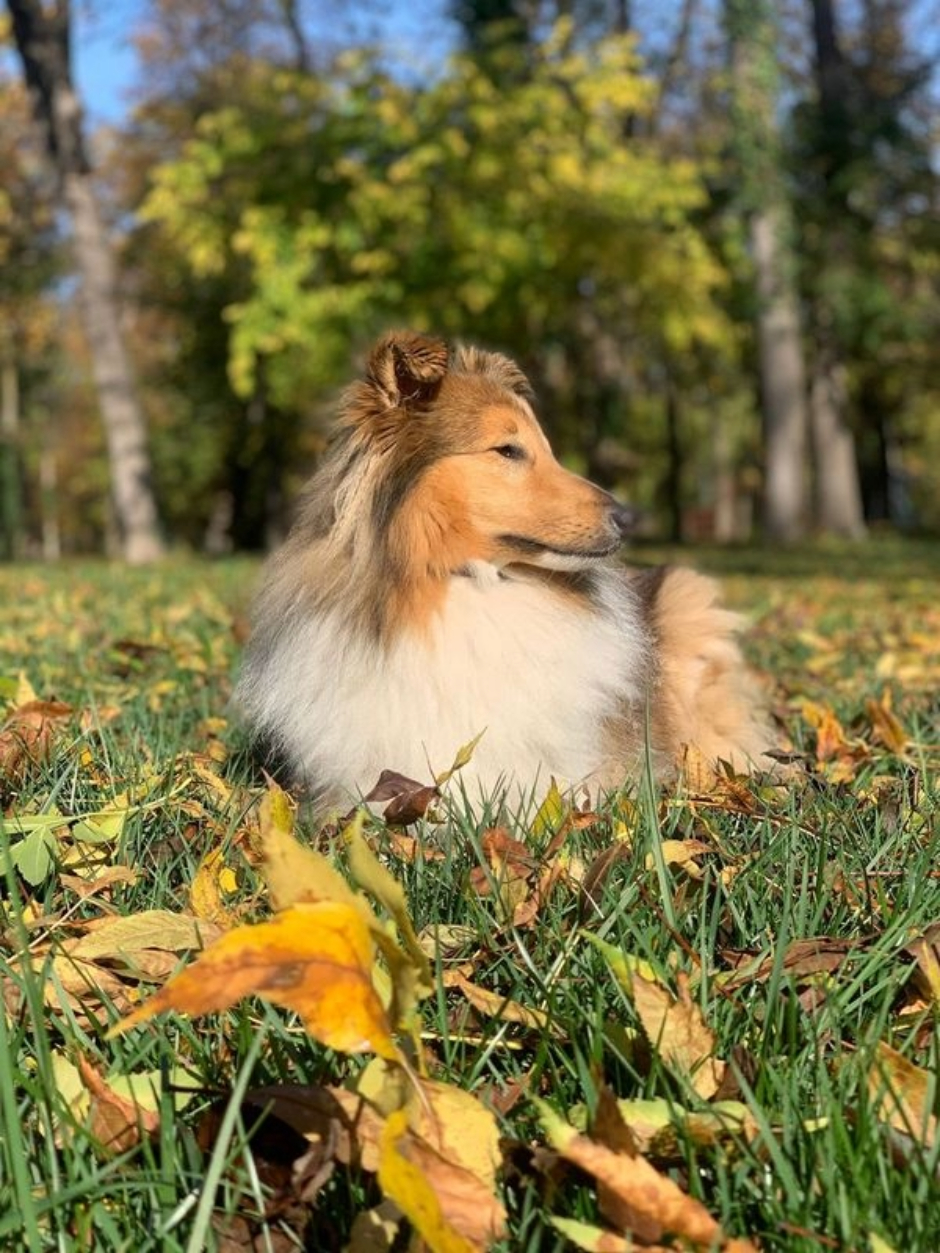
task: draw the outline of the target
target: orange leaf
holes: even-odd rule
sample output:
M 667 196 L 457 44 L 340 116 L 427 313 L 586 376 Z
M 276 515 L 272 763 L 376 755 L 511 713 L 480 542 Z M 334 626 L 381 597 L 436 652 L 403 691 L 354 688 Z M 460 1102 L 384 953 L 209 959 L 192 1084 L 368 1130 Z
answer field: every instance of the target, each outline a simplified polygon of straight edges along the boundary
M 169 1008 L 197 1015 L 225 1009 L 253 993 L 299 1013 L 308 1032 L 323 1044 L 346 1053 L 371 1051 L 395 1061 L 399 1056 L 384 1009 L 372 981 L 374 949 L 367 925 L 357 907 L 341 902 L 324 901 L 313 904 L 298 904 L 262 924 L 239 927 L 225 934 L 146 1003 L 126 1017 L 111 1030 L 117 1034 Z
M 891 707 L 890 689 L 886 689 L 880 701 L 868 698 L 865 703 L 865 711 L 872 728 L 875 738 L 892 752 L 899 755 L 904 752 L 909 741 L 909 737 Z
M 538 1109 L 550 1143 L 557 1152 L 603 1184 L 609 1203 L 616 1197 L 621 1222 L 647 1243 L 658 1240 L 667 1232 L 697 1244 L 713 1247 L 722 1240 L 722 1229 L 701 1203 L 683 1192 L 673 1180 L 659 1172 L 641 1155 L 627 1151 L 616 1151 L 578 1132 L 539 1100 Z
M 43 763 L 51 754 L 56 736 L 62 724 L 72 718 L 73 708 L 61 702 L 32 699 L 16 708 L 0 728 L 0 776 L 11 782 L 18 782 L 30 767 Z
M 111 1153 L 123 1152 L 137 1145 L 144 1136 L 154 1134 L 159 1127 L 159 1116 L 156 1110 L 143 1107 L 141 1103 L 116 1091 L 86 1058 L 80 1057 L 78 1064 L 79 1073 L 90 1095 L 89 1128 L 104 1150 Z

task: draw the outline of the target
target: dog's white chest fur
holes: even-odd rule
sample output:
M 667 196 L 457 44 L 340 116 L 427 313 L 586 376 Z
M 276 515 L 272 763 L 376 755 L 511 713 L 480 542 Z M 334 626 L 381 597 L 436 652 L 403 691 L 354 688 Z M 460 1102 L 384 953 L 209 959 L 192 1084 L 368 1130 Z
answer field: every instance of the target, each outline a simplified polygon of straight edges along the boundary
M 489 795 L 508 783 L 525 792 L 546 787 L 551 776 L 570 784 L 592 778 L 605 763 L 605 723 L 625 702 L 642 701 L 641 680 L 647 665 L 647 643 L 636 606 L 620 577 L 611 571 L 603 608 L 589 607 L 535 583 L 499 578 L 490 570 L 451 579 L 444 605 L 427 635 L 401 635 L 388 648 L 362 639 L 335 612 L 309 616 L 283 631 L 261 666 L 250 671 L 242 687 L 244 702 L 259 725 L 274 732 L 288 755 L 316 791 L 364 793 L 387 768 L 423 781 L 450 766 L 458 749 L 483 732 L 471 761 L 460 776 L 470 796 Z

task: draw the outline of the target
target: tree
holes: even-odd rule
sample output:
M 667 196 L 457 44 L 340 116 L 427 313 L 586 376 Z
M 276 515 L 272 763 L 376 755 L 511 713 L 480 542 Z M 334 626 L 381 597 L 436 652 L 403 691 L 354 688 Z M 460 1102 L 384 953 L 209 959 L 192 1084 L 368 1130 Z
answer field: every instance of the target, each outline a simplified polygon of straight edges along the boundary
M 790 542 L 804 534 L 806 518 L 806 445 L 807 425 L 806 380 L 797 292 L 792 220 L 783 173 L 781 147 L 776 123 L 778 74 L 773 16 L 767 0 L 725 0 L 725 20 L 731 46 L 734 141 L 741 174 L 744 207 L 747 212 L 756 290 L 756 315 L 762 403 L 765 425 L 764 525 L 769 538 Z
M 163 552 L 148 449 L 146 427 L 120 325 L 115 261 L 94 193 L 83 132 L 81 103 L 73 83 L 70 60 L 71 21 L 69 0 L 57 0 L 45 7 L 40 0 L 8 0 L 15 40 L 36 118 L 43 130 L 47 151 L 57 175 L 59 197 L 71 220 L 75 258 L 81 281 L 81 297 L 99 403 L 107 440 L 114 507 L 126 559 L 135 563 L 153 560 Z
M 816 520 L 821 529 L 854 540 L 866 534 L 854 436 L 847 417 L 848 397 L 845 368 L 842 362 L 829 302 L 823 297 L 817 299 L 814 308 L 810 409 L 816 494 Z M 820 134 L 844 136 L 851 123 L 851 86 L 839 43 L 831 0 L 813 0 L 814 65 L 820 117 Z M 840 162 L 830 148 L 821 166 L 830 210 L 826 218 L 823 245 L 827 258 L 845 251 L 841 224 L 845 207 L 835 189 Z
M 707 201 L 698 166 L 687 158 L 664 160 L 653 140 L 624 144 L 623 118 L 648 107 L 654 91 L 639 73 L 632 41 L 618 37 L 583 45 L 564 23 L 525 49 L 525 72 L 499 83 L 473 55 L 459 55 L 427 85 L 394 77 L 373 57 L 346 58 L 333 72 L 312 76 L 256 62 L 242 73 L 239 102 L 203 115 L 177 157 L 157 167 L 140 215 L 151 233 L 147 256 L 167 255 L 231 295 L 224 314 L 229 331 L 229 378 L 246 403 L 262 383 L 270 412 L 284 419 L 277 445 L 291 471 L 301 414 L 314 418 L 318 402 L 349 370 L 350 350 L 390 323 L 430 327 L 511 350 L 538 377 L 556 438 L 583 462 L 603 434 L 654 444 L 643 409 L 631 412 L 625 389 L 653 360 L 680 359 L 701 343 L 716 362 L 729 352 L 730 330 L 716 298 L 726 276 L 692 219 Z

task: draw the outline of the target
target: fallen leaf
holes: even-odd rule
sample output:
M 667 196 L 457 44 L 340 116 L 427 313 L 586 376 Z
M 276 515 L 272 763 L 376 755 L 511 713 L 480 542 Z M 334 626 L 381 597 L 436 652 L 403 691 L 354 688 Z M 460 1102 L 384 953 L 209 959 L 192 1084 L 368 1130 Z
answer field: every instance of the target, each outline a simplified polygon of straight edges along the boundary
M 444 987 L 453 987 L 461 991 L 474 1009 L 489 1017 L 517 1024 L 538 1032 L 543 1032 L 552 1025 L 549 1016 L 545 1012 L 527 1007 L 512 999 L 485 989 L 473 983 L 457 969 L 442 973 L 441 981 Z
M 115 1035 L 169 1008 L 196 1015 L 226 1009 L 246 995 L 256 994 L 299 1013 L 309 1034 L 327 1046 L 348 1053 L 371 1051 L 393 1060 L 399 1057 L 386 1014 L 372 981 L 374 947 L 367 925 L 358 909 L 342 902 L 325 901 L 310 905 L 297 904 L 268 922 L 234 928 L 221 937 L 185 970 L 111 1030 Z
M 236 915 L 224 904 L 223 891 L 231 892 L 237 885 L 233 872 L 224 863 L 222 849 L 216 849 L 206 854 L 196 871 L 189 892 L 189 904 L 195 916 L 226 929 L 236 924 Z
M 809 937 L 791 942 L 780 959 L 777 954 L 771 953 L 765 956 L 737 950 L 723 950 L 721 956 L 735 968 L 734 973 L 720 976 L 721 986 L 728 989 L 766 981 L 778 967 L 798 983 L 821 973 L 831 973 L 839 967 L 848 955 L 861 947 L 860 941 L 825 936 Z
M 929 998 L 934 1004 L 940 1005 L 940 923 L 933 923 L 926 928 L 923 934 L 906 944 L 902 951 L 908 954 L 916 963 L 912 976 L 913 981 L 922 995 Z
M 673 1180 L 659 1172 L 639 1154 L 613 1150 L 579 1133 L 556 1114 L 542 1101 L 535 1102 L 550 1145 L 565 1158 L 606 1186 L 611 1197 L 615 1197 L 622 1216 L 631 1215 L 624 1226 L 639 1239 L 647 1243 L 659 1240 L 667 1233 L 710 1247 L 722 1240 L 721 1227 L 701 1203 L 683 1192 Z
M 409 778 L 395 771 L 383 770 L 377 782 L 364 799 L 368 803 L 389 802 L 382 814 L 387 824 L 401 826 L 411 825 L 424 817 L 434 801 L 440 799 L 441 794 L 439 785 L 428 785 Z
M 88 962 L 108 961 L 133 973 L 140 969 L 143 954 L 150 950 L 176 955 L 189 950 L 202 948 L 204 943 L 218 937 L 219 929 L 212 924 L 190 915 L 155 909 L 124 916 L 110 916 L 88 922 L 85 934 L 78 939 L 64 943 L 61 950 L 70 957 Z
M 273 907 L 279 911 L 298 904 L 312 904 L 326 901 L 341 902 L 360 910 L 365 904 L 345 879 L 322 854 L 301 844 L 294 836 L 294 819 L 290 801 L 286 793 L 275 784 L 271 784 L 262 800 L 259 811 L 260 845 L 262 856 L 262 869 Z
M 933 1112 L 937 1083 L 936 1075 L 920 1068 L 899 1052 L 883 1042 L 879 1042 L 868 1078 L 869 1097 L 879 1119 L 916 1143 L 930 1149 L 936 1144 L 938 1132 L 938 1118 Z
M 43 764 L 50 756 L 55 742 L 62 728 L 72 717 L 74 712 L 71 706 L 57 701 L 42 701 L 34 698 L 18 705 L 0 727 L 0 787 L 11 789 L 23 779 L 28 769 Z
M 90 1132 L 99 1143 L 102 1150 L 109 1154 L 119 1154 L 139 1144 L 143 1138 L 153 1135 L 159 1129 L 158 1097 L 153 1080 L 159 1081 L 159 1075 L 135 1083 L 122 1085 L 125 1091 L 118 1091 L 118 1085 L 108 1080 L 85 1058 L 80 1058 L 78 1068 L 90 1097 L 88 1116 Z
M 389 1115 L 382 1133 L 378 1179 L 384 1194 L 400 1208 L 417 1232 L 435 1253 L 481 1253 L 504 1236 L 505 1212 L 498 1199 L 476 1175 L 443 1155 L 409 1130 L 407 1110 L 400 1110 Z
M 389 1253 L 396 1239 L 401 1224 L 402 1214 L 397 1205 L 389 1199 L 385 1199 L 377 1206 L 357 1214 L 351 1227 L 349 1241 L 346 1247 L 348 1253 Z
M 544 834 L 556 831 L 563 823 L 568 813 L 570 806 L 563 797 L 553 777 L 548 792 L 539 807 L 533 819 L 530 827 L 533 837 L 538 838 Z
M 688 1080 L 695 1091 L 706 1100 L 718 1092 L 727 1064 L 714 1056 L 715 1036 L 705 1021 L 700 1008 L 690 997 L 687 976 L 681 972 L 677 979 L 679 994 L 675 996 L 663 985 L 650 965 L 633 958 L 589 933 L 584 934 L 605 957 L 615 977 L 633 1002 L 647 1039 L 673 1073 Z
M 379 861 L 366 842 L 363 832 L 363 813 L 360 809 L 356 817 L 343 831 L 342 838 L 347 848 L 350 870 L 357 883 L 387 910 L 394 921 L 402 940 L 405 952 L 415 972 L 417 984 L 416 993 L 419 998 L 430 995 L 435 988 L 429 961 L 419 942 L 409 915 L 404 892 L 400 884 Z M 407 1013 L 412 1006 L 404 1005 L 401 1012 Z M 389 956 L 387 949 L 382 950 Z
M 879 701 L 869 697 L 865 702 L 865 712 L 872 729 L 875 740 L 883 745 L 896 755 L 901 755 L 905 752 L 910 739 L 891 707 L 891 689 L 886 687 Z

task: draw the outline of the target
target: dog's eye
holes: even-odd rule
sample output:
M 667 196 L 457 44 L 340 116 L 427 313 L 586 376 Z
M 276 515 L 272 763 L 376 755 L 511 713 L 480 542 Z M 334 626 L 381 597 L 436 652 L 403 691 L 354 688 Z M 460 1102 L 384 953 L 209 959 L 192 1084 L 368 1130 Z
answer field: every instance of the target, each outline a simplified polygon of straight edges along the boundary
M 526 459 L 526 454 L 524 449 L 520 445 L 508 443 L 496 447 L 492 450 L 507 460 L 518 461 L 522 461 Z

